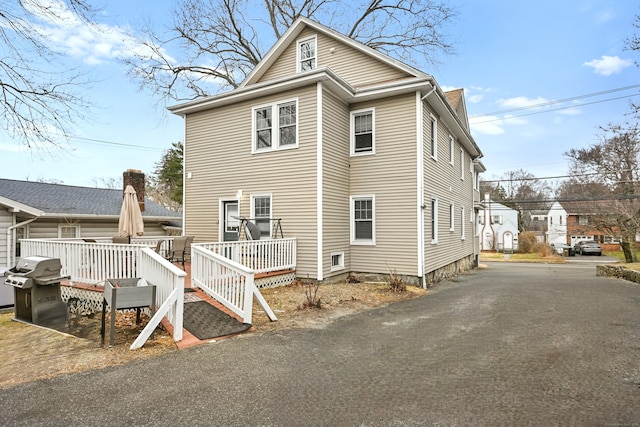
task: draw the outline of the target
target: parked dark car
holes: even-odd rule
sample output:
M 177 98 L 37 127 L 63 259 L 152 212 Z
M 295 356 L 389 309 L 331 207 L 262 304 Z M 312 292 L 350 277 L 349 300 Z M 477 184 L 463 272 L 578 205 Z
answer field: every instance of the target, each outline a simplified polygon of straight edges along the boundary
M 582 255 L 595 255 L 602 256 L 602 249 L 600 245 L 595 241 L 579 241 L 574 247 L 575 253 Z

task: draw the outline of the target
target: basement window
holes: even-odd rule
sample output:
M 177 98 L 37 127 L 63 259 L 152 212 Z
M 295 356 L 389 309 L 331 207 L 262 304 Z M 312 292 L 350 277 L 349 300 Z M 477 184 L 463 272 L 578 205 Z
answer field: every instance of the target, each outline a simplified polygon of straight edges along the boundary
M 335 252 L 331 253 L 331 271 L 335 271 L 344 269 L 344 252 Z

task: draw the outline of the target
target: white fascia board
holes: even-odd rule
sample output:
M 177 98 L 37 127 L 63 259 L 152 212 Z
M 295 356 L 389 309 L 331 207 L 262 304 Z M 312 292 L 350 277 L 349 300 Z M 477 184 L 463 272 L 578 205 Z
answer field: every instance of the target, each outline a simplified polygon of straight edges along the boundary
M 89 214 L 78 214 L 56 213 L 44 213 L 39 217 L 46 218 L 76 219 L 105 220 L 118 220 L 120 215 L 111 215 Z M 167 222 L 172 221 L 180 221 L 181 217 L 152 216 L 146 216 L 142 215 L 143 221 Z
M 319 68 L 303 73 L 253 85 L 243 88 L 239 88 L 226 93 L 187 103 L 174 106 L 167 108 L 173 113 L 179 115 L 184 115 L 213 108 L 216 108 L 249 99 L 270 94 L 274 94 L 323 81 L 331 86 L 341 98 L 347 98 L 352 97 L 355 92 L 353 88 L 329 68 Z
M 239 87 L 243 87 L 248 86 L 261 77 L 268 68 L 291 43 L 295 42 L 296 37 L 307 27 L 336 39 L 348 46 L 374 58 L 381 62 L 414 76 L 427 76 L 427 74 L 363 44 L 348 37 L 330 28 L 304 17 L 300 17 L 291 25 L 272 47 L 263 58 L 247 76 Z
M 472 156 L 473 159 L 482 157 L 482 152 L 468 130 L 463 125 L 457 114 L 446 99 L 446 96 L 438 84 L 434 82 L 435 84 L 437 97 L 436 98 L 439 102 L 430 104 L 434 107 L 448 127 L 455 130 L 455 134 L 459 137 L 459 141 Z
M 38 217 L 43 215 L 44 213 L 43 211 L 35 208 L 7 198 L 0 196 L 0 205 L 4 205 L 13 210 L 14 213 L 20 212 L 24 212 L 31 215 Z

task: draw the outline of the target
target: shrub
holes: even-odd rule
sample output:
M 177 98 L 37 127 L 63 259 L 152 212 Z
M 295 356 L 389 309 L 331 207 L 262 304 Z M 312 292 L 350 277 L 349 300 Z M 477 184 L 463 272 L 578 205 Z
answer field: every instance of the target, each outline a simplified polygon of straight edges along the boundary
M 397 274 L 395 270 L 391 270 L 389 273 L 389 289 L 391 292 L 395 292 L 399 293 L 406 292 L 407 288 L 406 289 L 406 284 L 401 276 Z
M 300 309 L 312 309 L 314 308 L 321 309 L 322 307 L 321 297 L 318 294 L 320 283 L 318 282 L 309 282 L 299 281 L 304 290 L 305 296 L 306 301 L 301 305 Z
M 535 234 L 532 232 L 523 232 L 519 234 L 518 252 L 523 253 L 533 253 L 538 251 L 539 247 L 539 243 L 536 238 Z

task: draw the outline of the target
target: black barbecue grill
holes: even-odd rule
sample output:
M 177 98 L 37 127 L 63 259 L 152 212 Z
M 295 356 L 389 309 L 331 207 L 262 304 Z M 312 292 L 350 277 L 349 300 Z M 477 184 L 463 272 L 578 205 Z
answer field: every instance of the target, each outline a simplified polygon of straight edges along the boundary
M 14 288 L 15 319 L 40 324 L 47 320 L 66 318 L 66 304 L 61 300 L 60 287 L 60 282 L 71 277 L 61 275 L 62 266 L 59 259 L 39 256 L 21 257 L 16 266 L 4 272 L 4 284 Z

